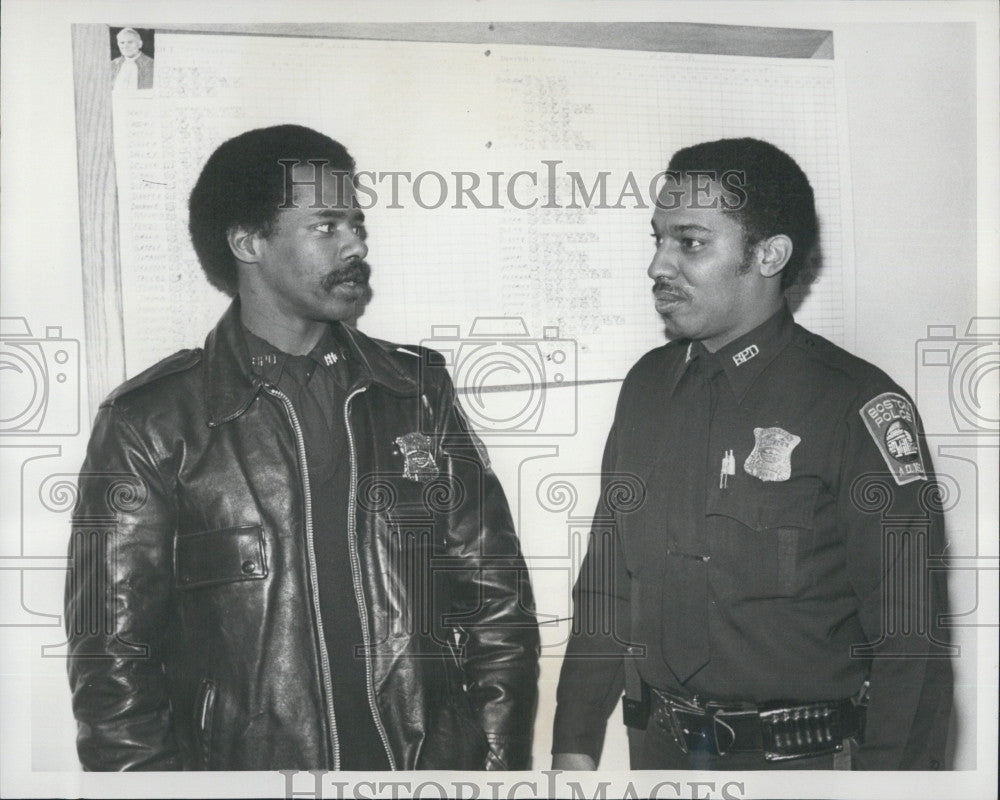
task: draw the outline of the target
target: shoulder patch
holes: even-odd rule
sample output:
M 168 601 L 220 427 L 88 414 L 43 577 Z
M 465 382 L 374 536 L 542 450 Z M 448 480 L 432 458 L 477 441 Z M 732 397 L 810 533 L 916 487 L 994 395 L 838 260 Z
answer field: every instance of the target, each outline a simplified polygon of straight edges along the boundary
M 922 460 L 917 431 L 916 417 L 913 406 L 909 399 L 899 393 L 887 392 L 878 395 L 866 403 L 859 412 L 869 432 L 899 486 L 915 481 L 927 479 L 926 470 Z

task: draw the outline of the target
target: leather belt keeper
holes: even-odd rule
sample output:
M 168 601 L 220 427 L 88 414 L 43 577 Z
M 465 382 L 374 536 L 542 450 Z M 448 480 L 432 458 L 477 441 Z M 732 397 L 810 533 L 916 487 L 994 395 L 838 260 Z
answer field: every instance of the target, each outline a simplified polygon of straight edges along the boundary
M 861 744 L 863 740 L 866 706 L 851 699 L 803 704 L 773 703 L 760 706 L 749 703 L 726 703 L 704 702 L 653 689 L 651 716 L 655 723 L 672 734 L 683 753 L 698 752 L 721 756 L 733 753 L 762 752 L 768 761 L 781 761 L 836 753 L 844 749 L 844 739 L 853 738 Z

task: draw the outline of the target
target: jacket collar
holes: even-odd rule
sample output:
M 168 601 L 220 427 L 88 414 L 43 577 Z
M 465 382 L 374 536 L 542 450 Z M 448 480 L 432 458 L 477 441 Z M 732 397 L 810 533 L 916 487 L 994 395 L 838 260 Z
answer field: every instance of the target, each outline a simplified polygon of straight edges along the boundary
M 250 356 L 240 320 L 240 302 L 237 296 L 206 339 L 204 351 L 206 368 L 205 399 L 208 424 L 213 427 L 234 419 L 245 411 L 260 391 L 264 382 L 251 369 Z M 342 346 L 351 366 L 351 391 L 375 382 L 397 395 L 412 395 L 417 393 L 418 385 L 415 379 L 397 367 L 391 356 L 392 346 L 374 340 L 356 330 L 337 323 L 331 323 L 331 332 Z

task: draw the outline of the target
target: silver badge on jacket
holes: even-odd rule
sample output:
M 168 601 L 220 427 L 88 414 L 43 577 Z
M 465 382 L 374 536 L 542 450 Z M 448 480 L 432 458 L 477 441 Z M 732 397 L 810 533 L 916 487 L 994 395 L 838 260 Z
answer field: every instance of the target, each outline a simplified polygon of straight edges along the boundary
M 764 481 L 787 481 L 791 474 L 791 457 L 792 451 L 802 439 L 778 427 L 769 428 L 754 428 L 755 447 L 744 463 L 744 468 L 747 473 Z
M 415 481 L 424 483 L 432 480 L 440 473 L 432 453 L 432 442 L 424 433 L 412 432 L 396 438 L 395 443 L 404 458 L 404 464 L 403 477 Z

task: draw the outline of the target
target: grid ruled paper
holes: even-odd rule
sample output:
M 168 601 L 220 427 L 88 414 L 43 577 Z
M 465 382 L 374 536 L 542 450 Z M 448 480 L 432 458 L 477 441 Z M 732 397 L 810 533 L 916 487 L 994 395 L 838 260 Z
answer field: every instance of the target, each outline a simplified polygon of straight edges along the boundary
M 449 331 L 445 346 L 477 333 L 530 345 L 550 339 L 574 344 L 563 374 L 570 380 L 620 379 L 642 353 L 663 343 L 662 326 L 652 307 L 646 270 L 651 257 L 649 184 L 676 149 L 702 140 L 751 135 L 771 141 L 794 156 L 813 183 L 821 222 L 822 261 L 815 282 L 792 299 L 798 322 L 848 348 L 853 325 L 853 271 L 843 95 L 833 61 L 690 55 L 532 46 L 495 46 L 163 33 L 157 36 L 157 88 L 115 97 L 115 151 L 118 174 L 127 375 L 134 374 L 180 347 L 198 346 L 229 300 L 206 284 L 187 237 L 187 197 L 207 156 L 222 141 L 250 128 L 293 122 L 318 129 L 347 145 L 378 201 L 366 210 L 375 296 L 358 326 L 378 338 L 437 346 L 442 328 Z M 510 382 L 524 380 L 523 371 L 510 370 Z

